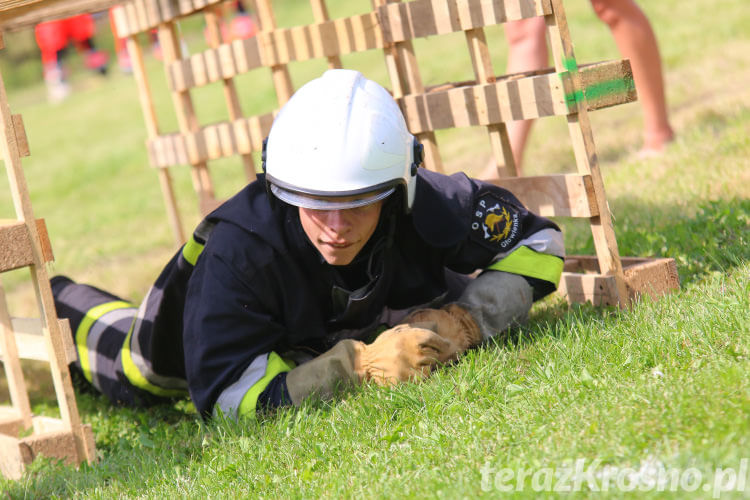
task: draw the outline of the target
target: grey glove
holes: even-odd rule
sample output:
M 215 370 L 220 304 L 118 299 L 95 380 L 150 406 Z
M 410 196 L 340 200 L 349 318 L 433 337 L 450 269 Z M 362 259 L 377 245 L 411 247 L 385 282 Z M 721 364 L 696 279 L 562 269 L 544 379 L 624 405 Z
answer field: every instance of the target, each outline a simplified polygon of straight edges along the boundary
M 468 310 L 479 327 L 484 341 L 504 331 L 509 327 L 526 321 L 533 302 L 533 289 L 526 279 L 519 275 L 498 271 L 487 271 L 481 274 L 468 285 L 456 303 Z

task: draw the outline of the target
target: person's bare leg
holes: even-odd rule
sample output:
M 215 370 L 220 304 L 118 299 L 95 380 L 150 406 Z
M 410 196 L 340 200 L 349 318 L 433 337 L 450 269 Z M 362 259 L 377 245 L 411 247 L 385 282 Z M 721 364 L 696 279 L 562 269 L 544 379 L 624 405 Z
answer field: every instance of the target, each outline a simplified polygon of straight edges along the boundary
M 505 32 L 509 47 L 508 63 L 506 73 L 514 73 L 540 69 L 548 66 L 548 52 L 545 35 L 546 27 L 543 17 L 534 18 L 511 22 L 505 25 Z M 510 143 L 516 165 L 521 169 L 525 146 L 534 120 L 512 121 L 506 124 Z M 498 177 L 494 161 L 493 159 L 480 175 L 481 179 L 494 179 Z
M 591 4 L 598 17 L 609 26 L 619 50 L 624 58 L 629 58 L 636 87 L 643 111 L 644 119 L 644 142 L 642 152 L 647 153 L 660 152 L 675 136 L 668 119 L 661 62 L 657 41 L 649 20 L 633 0 L 591 0 Z

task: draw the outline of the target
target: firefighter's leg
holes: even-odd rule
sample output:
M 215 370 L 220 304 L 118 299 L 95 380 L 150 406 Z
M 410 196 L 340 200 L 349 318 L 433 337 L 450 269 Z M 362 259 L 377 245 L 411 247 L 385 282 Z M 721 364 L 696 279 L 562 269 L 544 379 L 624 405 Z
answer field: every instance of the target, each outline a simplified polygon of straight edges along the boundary
M 122 376 L 121 350 L 138 310 L 136 306 L 109 293 L 89 285 L 78 284 L 63 276 L 56 276 L 50 280 L 58 316 L 69 320 L 79 360 L 71 366 L 72 370 L 77 370 L 96 389 L 110 398 L 113 402 L 130 406 L 150 406 L 163 400 L 132 386 L 126 378 Z

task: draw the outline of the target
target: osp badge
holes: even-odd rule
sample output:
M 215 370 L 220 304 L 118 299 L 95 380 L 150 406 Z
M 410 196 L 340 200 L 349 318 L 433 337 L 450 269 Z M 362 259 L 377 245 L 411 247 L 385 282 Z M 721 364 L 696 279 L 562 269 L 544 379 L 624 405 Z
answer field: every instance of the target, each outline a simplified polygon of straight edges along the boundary
M 475 207 L 472 223 L 472 234 L 475 240 L 496 251 L 510 250 L 520 238 L 519 224 L 520 218 L 518 209 L 512 205 L 488 193 L 480 197 Z

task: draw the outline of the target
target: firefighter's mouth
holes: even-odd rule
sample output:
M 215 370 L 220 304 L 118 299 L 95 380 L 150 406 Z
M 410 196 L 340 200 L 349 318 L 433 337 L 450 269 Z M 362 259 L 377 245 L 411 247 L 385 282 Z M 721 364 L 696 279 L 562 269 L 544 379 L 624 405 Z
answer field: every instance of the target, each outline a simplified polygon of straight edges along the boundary
M 347 242 L 349 241 L 343 242 L 342 242 L 321 241 L 321 244 L 325 245 L 334 249 L 343 249 L 348 248 L 355 244 L 357 242 Z

